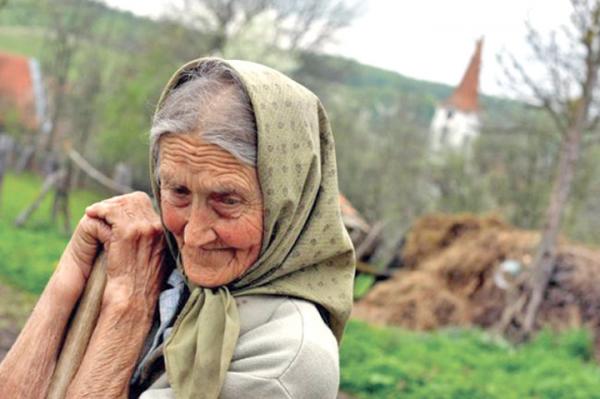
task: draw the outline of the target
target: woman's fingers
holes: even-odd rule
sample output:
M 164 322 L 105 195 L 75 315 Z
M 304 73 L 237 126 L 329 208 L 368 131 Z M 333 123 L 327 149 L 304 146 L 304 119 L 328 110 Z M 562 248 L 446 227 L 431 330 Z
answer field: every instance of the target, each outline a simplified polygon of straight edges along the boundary
M 115 216 L 115 211 L 120 209 L 119 204 L 115 202 L 106 200 L 107 201 L 102 201 L 92 205 L 85 209 L 85 213 L 89 218 L 104 219 L 111 226 L 114 222 Z
M 111 229 L 109 225 L 102 220 L 95 218 L 91 218 L 85 215 L 80 222 L 83 230 L 82 240 L 83 239 L 89 244 L 94 244 L 98 242 L 103 243 L 103 244 L 109 241 L 111 236 Z
M 152 206 L 152 203 L 148 195 L 142 192 L 134 192 L 104 200 L 87 207 L 85 211 L 86 215 L 93 218 L 100 218 L 105 220 L 108 224 L 112 225 L 118 222 L 130 223 L 134 221 L 140 221 L 145 220 L 153 222 L 157 216 Z
M 111 227 L 99 219 L 95 219 L 84 215 L 78 224 L 66 250 L 75 262 L 81 272 L 84 279 L 87 279 L 98 250 L 99 245 L 105 245 L 109 243 L 111 236 Z
M 151 201 L 147 194 L 138 192 L 111 198 L 91 205 L 86 209 L 70 245 L 86 279 L 97 252 L 99 245 L 103 244 L 107 252 L 107 287 L 105 291 L 105 299 L 125 300 L 129 298 L 155 298 L 159 291 L 162 279 L 162 259 L 164 251 L 164 243 L 162 226 L 160 218 L 154 209 Z M 153 311 L 153 305 L 148 308 Z

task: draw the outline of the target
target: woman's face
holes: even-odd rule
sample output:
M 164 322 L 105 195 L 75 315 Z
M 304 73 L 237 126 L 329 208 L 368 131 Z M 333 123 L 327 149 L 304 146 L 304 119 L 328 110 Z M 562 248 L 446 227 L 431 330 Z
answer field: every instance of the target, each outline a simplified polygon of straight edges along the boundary
M 227 284 L 243 274 L 257 259 L 261 248 L 263 225 L 263 202 L 256 169 L 242 163 L 228 152 L 215 145 L 207 143 L 197 135 L 185 134 L 167 134 L 160 139 L 160 159 L 159 170 L 161 197 L 161 206 L 164 223 L 176 238 L 186 274 L 192 283 L 205 287 L 214 287 Z

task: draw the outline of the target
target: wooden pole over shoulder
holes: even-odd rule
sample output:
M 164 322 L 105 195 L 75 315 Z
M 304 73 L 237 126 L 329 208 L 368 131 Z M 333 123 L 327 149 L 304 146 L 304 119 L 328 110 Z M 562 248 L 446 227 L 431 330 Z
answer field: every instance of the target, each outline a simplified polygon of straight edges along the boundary
M 70 384 L 78 371 L 96 324 L 101 308 L 103 294 L 106 282 L 105 252 L 100 252 L 96 259 L 86 286 L 71 322 L 50 383 L 47 399 L 64 399 Z

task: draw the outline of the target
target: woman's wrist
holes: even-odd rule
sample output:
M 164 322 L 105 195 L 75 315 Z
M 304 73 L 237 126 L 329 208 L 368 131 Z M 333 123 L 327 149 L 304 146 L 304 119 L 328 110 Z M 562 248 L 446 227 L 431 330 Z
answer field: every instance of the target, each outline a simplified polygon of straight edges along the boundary
M 117 313 L 123 316 L 131 315 L 136 318 L 142 318 L 151 320 L 156 302 L 156 296 L 146 295 L 142 292 L 134 289 L 133 282 L 127 282 L 126 279 L 114 279 L 107 282 L 104 294 L 102 307 L 111 313 Z
M 80 271 L 78 266 L 72 257 L 65 253 L 59 262 L 55 271 L 50 280 L 46 289 L 49 291 L 51 301 L 59 305 L 75 304 L 79 299 L 85 287 L 86 279 Z

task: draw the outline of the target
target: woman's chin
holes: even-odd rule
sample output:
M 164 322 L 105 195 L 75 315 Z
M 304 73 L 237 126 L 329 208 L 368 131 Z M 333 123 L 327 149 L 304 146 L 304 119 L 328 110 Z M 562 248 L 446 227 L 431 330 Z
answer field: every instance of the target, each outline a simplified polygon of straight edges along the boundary
M 225 285 L 232 281 L 236 276 L 229 276 L 225 273 L 219 273 L 214 271 L 207 268 L 198 269 L 196 268 L 186 268 L 184 262 L 184 267 L 185 273 L 189 280 L 191 282 L 196 285 L 207 288 L 214 288 Z
M 208 288 L 213 288 L 229 284 L 243 274 L 253 262 L 248 262 L 247 265 L 237 263 L 234 256 L 229 254 L 229 250 L 226 250 L 227 257 L 215 257 L 211 258 L 205 255 L 201 262 L 196 256 L 190 256 L 182 251 L 182 258 L 184 271 L 190 282 L 196 285 Z
M 186 270 L 185 272 L 190 282 L 196 285 L 203 287 L 210 288 L 214 288 L 221 285 L 219 280 L 213 276 L 208 276 L 204 273 Z

